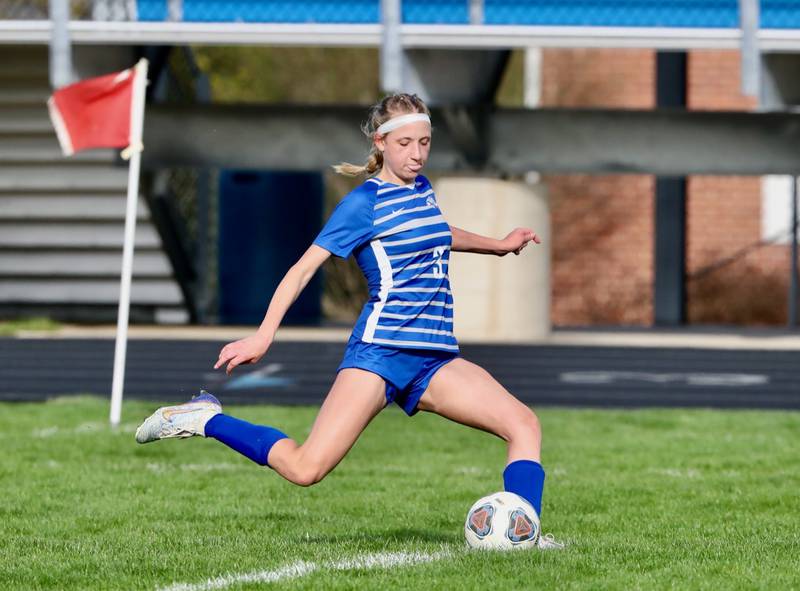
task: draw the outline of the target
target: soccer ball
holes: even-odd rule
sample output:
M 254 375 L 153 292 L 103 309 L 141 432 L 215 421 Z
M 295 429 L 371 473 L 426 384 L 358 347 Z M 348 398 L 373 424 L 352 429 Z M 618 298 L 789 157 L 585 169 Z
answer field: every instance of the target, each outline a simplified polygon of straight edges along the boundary
M 523 498 L 513 493 L 500 491 L 484 497 L 475 502 L 468 512 L 464 528 L 467 544 L 473 549 L 491 549 L 504 550 L 518 548 L 532 548 L 537 546 L 540 534 L 540 521 L 535 509 Z

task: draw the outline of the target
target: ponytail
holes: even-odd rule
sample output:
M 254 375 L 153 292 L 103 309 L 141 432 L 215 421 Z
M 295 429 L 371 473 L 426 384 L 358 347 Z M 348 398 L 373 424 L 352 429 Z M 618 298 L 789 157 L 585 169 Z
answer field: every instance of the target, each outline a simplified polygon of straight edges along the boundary
M 343 162 L 337 165 L 332 166 L 333 170 L 337 173 L 345 176 L 356 177 L 364 175 L 371 176 L 378 172 L 382 168 L 383 162 L 383 154 L 373 145 L 369 153 L 366 163 L 360 166 L 349 163 Z

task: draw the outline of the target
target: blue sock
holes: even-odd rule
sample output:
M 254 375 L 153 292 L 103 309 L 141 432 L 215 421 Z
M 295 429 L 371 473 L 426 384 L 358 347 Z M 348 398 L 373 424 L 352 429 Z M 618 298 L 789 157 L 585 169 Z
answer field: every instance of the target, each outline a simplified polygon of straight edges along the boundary
M 514 493 L 526 499 L 535 509 L 538 515 L 541 516 L 541 509 L 543 490 L 545 477 L 545 473 L 540 463 L 530 460 L 517 460 L 507 465 L 503 473 L 504 485 L 505 491 Z
M 214 438 L 260 465 L 267 466 L 269 451 L 276 442 L 287 437 L 285 434 L 271 427 L 255 425 L 243 420 L 221 414 L 217 414 L 208 421 L 205 426 L 205 436 Z

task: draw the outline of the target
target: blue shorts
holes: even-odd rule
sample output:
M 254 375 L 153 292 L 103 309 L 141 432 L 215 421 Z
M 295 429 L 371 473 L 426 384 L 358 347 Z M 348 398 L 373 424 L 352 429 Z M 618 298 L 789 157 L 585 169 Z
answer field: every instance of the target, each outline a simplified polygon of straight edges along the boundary
M 369 371 L 382 377 L 386 383 L 386 405 L 395 401 L 410 417 L 418 411 L 417 405 L 436 371 L 450 361 L 458 357 L 457 353 L 441 351 L 392 348 L 365 342 L 356 337 L 351 336 L 342 362 L 336 372 L 346 368 L 357 368 Z

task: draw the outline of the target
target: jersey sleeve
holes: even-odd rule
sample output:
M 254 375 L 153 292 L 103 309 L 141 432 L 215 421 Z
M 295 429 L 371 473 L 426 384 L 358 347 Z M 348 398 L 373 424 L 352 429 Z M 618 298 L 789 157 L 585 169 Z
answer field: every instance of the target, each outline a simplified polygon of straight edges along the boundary
M 342 199 L 313 243 L 327 250 L 337 257 L 347 258 L 353 250 L 370 240 L 374 231 L 373 224 L 373 204 L 368 194 L 358 192 L 349 194 Z

